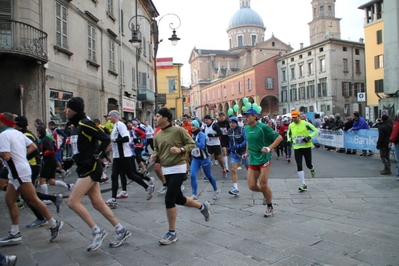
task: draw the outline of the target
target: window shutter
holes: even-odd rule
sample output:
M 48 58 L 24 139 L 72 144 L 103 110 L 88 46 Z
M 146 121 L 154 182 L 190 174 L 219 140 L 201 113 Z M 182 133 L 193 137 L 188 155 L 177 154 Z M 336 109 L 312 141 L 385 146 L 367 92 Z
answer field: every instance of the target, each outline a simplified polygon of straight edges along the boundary
M 11 0 L 0 0 L 0 19 L 12 19 L 11 8 Z
M 321 83 L 317 84 L 318 88 L 318 97 L 321 97 L 322 94 L 321 89 L 321 84 L 319 84 Z

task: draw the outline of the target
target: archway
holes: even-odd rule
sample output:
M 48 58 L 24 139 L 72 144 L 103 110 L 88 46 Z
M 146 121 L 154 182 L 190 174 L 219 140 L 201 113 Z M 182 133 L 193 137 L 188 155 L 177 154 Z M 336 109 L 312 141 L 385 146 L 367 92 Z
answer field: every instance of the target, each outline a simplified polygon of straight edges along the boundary
M 260 105 L 262 108 L 262 115 L 265 115 L 270 114 L 274 116 L 274 115 L 278 114 L 279 110 L 279 102 L 277 96 L 273 95 L 268 95 L 261 99 Z

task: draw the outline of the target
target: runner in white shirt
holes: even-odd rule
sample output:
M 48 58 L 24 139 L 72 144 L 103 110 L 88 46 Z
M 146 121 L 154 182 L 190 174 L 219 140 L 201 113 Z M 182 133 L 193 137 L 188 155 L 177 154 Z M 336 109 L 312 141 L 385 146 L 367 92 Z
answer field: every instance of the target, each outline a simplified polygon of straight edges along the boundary
M 33 207 L 42 215 L 47 219 L 50 225 L 51 235 L 50 241 L 53 242 L 58 236 L 65 222 L 55 220 L 52 216 L 44 203 L 37 197 L 35 189 L 31 181 L 31 169 L 26 158 L 28 154 L 37 152 L 37 147 L 33 142 L 20 132 L 13 128 L 16 124 L 13 116 L 9 113 L 0 113 L 0 158 L 7 164 L 9 184 L 7 188 L 5 199 L 9 210 L 12 224 L 11 229 L 5 237 L 0 238 L 0 245 L 18 243 L 22 241 L 22 237 L 19 228 L 18 220 L 19 212 L 17 205 L 15 203 L 20 193 L 31 207 Z

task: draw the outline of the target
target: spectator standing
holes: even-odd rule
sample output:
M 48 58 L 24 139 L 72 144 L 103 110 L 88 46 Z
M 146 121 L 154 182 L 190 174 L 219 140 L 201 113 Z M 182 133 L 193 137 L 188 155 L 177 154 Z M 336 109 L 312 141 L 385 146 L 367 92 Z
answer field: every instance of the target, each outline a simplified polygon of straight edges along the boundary
M 362 117 L 360 115 L 358 112 L 354 112 L 354 122 L 352 128 L 351 127 L 350 131 L 357 131 L 361 129 L 370 129 L 368 122 Z M 362 150 L 362 154 L 359 156 L 367 156 L 367 150 Z M 374 154 L 370 149 L 368 156 L 372 156 Z
M 391 147 L 393 143 L 394 145 L 395 153 L 395 157 L 398 164 L 399 164 L 399 108 L 396 113 L 395 119 L 394 119 L 392 132 L 390 136 L 390 143 L 389 147 Z M 396 180 L 399 181 L 399 166 L 397 169 L 396 176 Z
M 389 158 L 390 142 L 390 138 L 392 131 L 392 123 L 387 119 L 390 118 L 386 115 L 382 115 L 380 124 L 378 128 L 378 132 L 379 134 L 376 148 L 380 150 L 380 157 L 382 162 L 384 166 L 384 169 L 379 173 L 382 175 L 389 175 L 391 174 L 391 170 Z

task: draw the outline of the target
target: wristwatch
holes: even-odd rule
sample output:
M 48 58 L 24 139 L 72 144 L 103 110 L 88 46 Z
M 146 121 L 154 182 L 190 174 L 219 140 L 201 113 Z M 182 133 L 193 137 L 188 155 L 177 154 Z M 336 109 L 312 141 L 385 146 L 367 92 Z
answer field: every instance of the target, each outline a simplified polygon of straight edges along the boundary
M 183 147 L 180 148 L 182 152 L 185 152 L 185 148 Z

